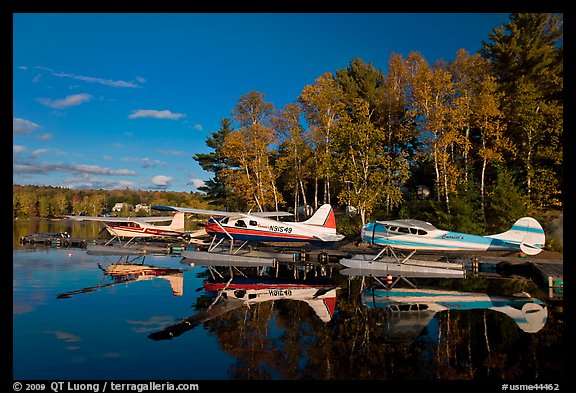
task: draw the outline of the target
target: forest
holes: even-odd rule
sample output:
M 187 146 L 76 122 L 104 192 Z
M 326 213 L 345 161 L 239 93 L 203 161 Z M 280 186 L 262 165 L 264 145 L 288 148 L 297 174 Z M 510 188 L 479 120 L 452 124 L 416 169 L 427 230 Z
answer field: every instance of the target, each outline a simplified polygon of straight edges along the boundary
M 204 208 L 226 208 L 230 210 L 289 210 L 298 212 L 300 206 L 317 207 L 324 202 L 356 215 L 342 215 L 339 224 L 341 233 L 352 233 L 368 220 L 392 217 L 425 219 L 438 225 L 480 234 L 506 228 L 520 216 L 563 209 L 563 15 L 541 13 L 511 13 L 509 22 L 492 31 L 478 53 L 471 54 L 461 48 L 451 63 L 440 59 L 431 65 L 417 52 L 389 55 L 387 74 L 359 58 L 352 59 L 347 67 L 318 76 L 314 84 L 305 86 L 296 101 L 278 110 L 259 90 L 240 96 L 229 117 L 221 118 L 220 127 L 205 140 L 213 152 L 192 156 L 212 176 L 197 193 L 127 190 L 73 190 L 51 187 L 13 185 L 13 217 L 18 218 L 53 217 L 63 214 L 97 215 L 109 210 L 116 202 L 175 205 Z M 429 196 L 417 191 L 430 190 Z

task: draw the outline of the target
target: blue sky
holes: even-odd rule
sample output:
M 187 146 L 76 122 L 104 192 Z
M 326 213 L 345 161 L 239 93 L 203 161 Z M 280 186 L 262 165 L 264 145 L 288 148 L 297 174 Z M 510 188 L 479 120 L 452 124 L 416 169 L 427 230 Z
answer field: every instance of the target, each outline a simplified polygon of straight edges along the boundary
M 413 51 L 419 51 L 430 64 L 441 58 L 451 62 L 461 47 L 473 53 L 479 50 L 491 31 L 509 20 L 507 13 L 368 13 L 229 13 L 14 13 L 13 18 L 13 183 L 57 186 L 70 188 L 193 191 L 213 175 L 200 168 L 191 156 L 212 151 L 205 144 L 206 137 L 219 129 L 221 118 L 229 117 L 239 98 L 252 90 L 263 92 L 265 100 L 279 109 L 295 101 L 303 89 L 321 75 L 347 67 L 352 59 L 358 57 L 386 73 L 388 60 L 394 52 L 406 56 Z

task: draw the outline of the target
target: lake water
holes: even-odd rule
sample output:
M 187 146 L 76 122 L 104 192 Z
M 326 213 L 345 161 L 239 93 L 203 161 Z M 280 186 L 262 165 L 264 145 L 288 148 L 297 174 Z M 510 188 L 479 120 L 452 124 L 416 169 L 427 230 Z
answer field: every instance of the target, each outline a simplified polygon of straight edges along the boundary
M 66 230 L 73 236 L 106 237 L 94 223 L 75 223 L 73 229 L 62 222 L 35 223 L 19 222 L 13 225 L 13 380 L 185 380 L 189 381 L 274 380 L 488 381 L 560 383 L 564 378 L 563 307 L 549 301 L 542 290 L 528 278 L 499 276 L 495 274 L 469 275 L 464 279 L 409 278 L 388 289 L 372 277 L 344 275 L 337 263 L 327 265 L 294 263 L 263 267 L 209 267 L 177 255 L 116 256 L 89 255 L 85 249 L 21 245 L 18 238 L 33 232 L 58 232 Z M 524 290 L 531 298 L 512 297 Z

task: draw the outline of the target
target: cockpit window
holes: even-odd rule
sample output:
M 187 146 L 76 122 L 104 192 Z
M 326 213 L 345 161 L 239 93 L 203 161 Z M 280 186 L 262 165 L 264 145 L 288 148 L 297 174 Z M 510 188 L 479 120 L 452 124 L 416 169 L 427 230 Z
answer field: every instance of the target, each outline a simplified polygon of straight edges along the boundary
M 245 228 L 247 227 L 245 222 L 242 220 L 237 220 L 235 224 L 236 227 L 241 227 Z
M 398 230 L 398 232 L 403 233 L 408 233 L 410 232 L 408 228 L 404 227 L 399 227 Z
M 418 229 L 417 233 L 419 234 L 417 235 L 426 235 L 427 233 L 428 232 L 422 229 Z

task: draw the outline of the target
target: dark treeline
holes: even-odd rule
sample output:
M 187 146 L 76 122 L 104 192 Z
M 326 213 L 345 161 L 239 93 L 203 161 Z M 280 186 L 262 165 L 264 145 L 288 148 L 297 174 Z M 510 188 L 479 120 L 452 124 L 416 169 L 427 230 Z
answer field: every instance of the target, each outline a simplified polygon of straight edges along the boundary
M 281 109 L 275 109 L 262 92 L 252 91 L 239 98 L 229 117 L 222 118 L 220 129 L 212 133 L 205 143 L 215 151 L 192 157 L 206 170 L 215 174 L 202 189 L 210 201 L 231 209 L 275 210 L 310 205 L 315 209 L 322 203 L 352 207 L 358 213 L 353 226 L 375 218 L 394 217 L 427 219 L 439 225 L 477 233 L 508 228 L 516 219 L 526 214 L 537 215 L 539 211 L 562 209 L 563 65 L 563 15 L 539 13 L 535 14 L 511 14 L 509 22 L 491 32 L 478 53 L 472 54 L 460 49 L 451 63 L 441 60 L 431 65 L 417 52 L 390 55 L 387 74 L 358 58 L 352 59 L 348 67 L 319 76 L 312 85 L 305 86 L 297 100 Z M 416 199 L 417 186 L 425 186 L 432 192 L 426 202 Z

